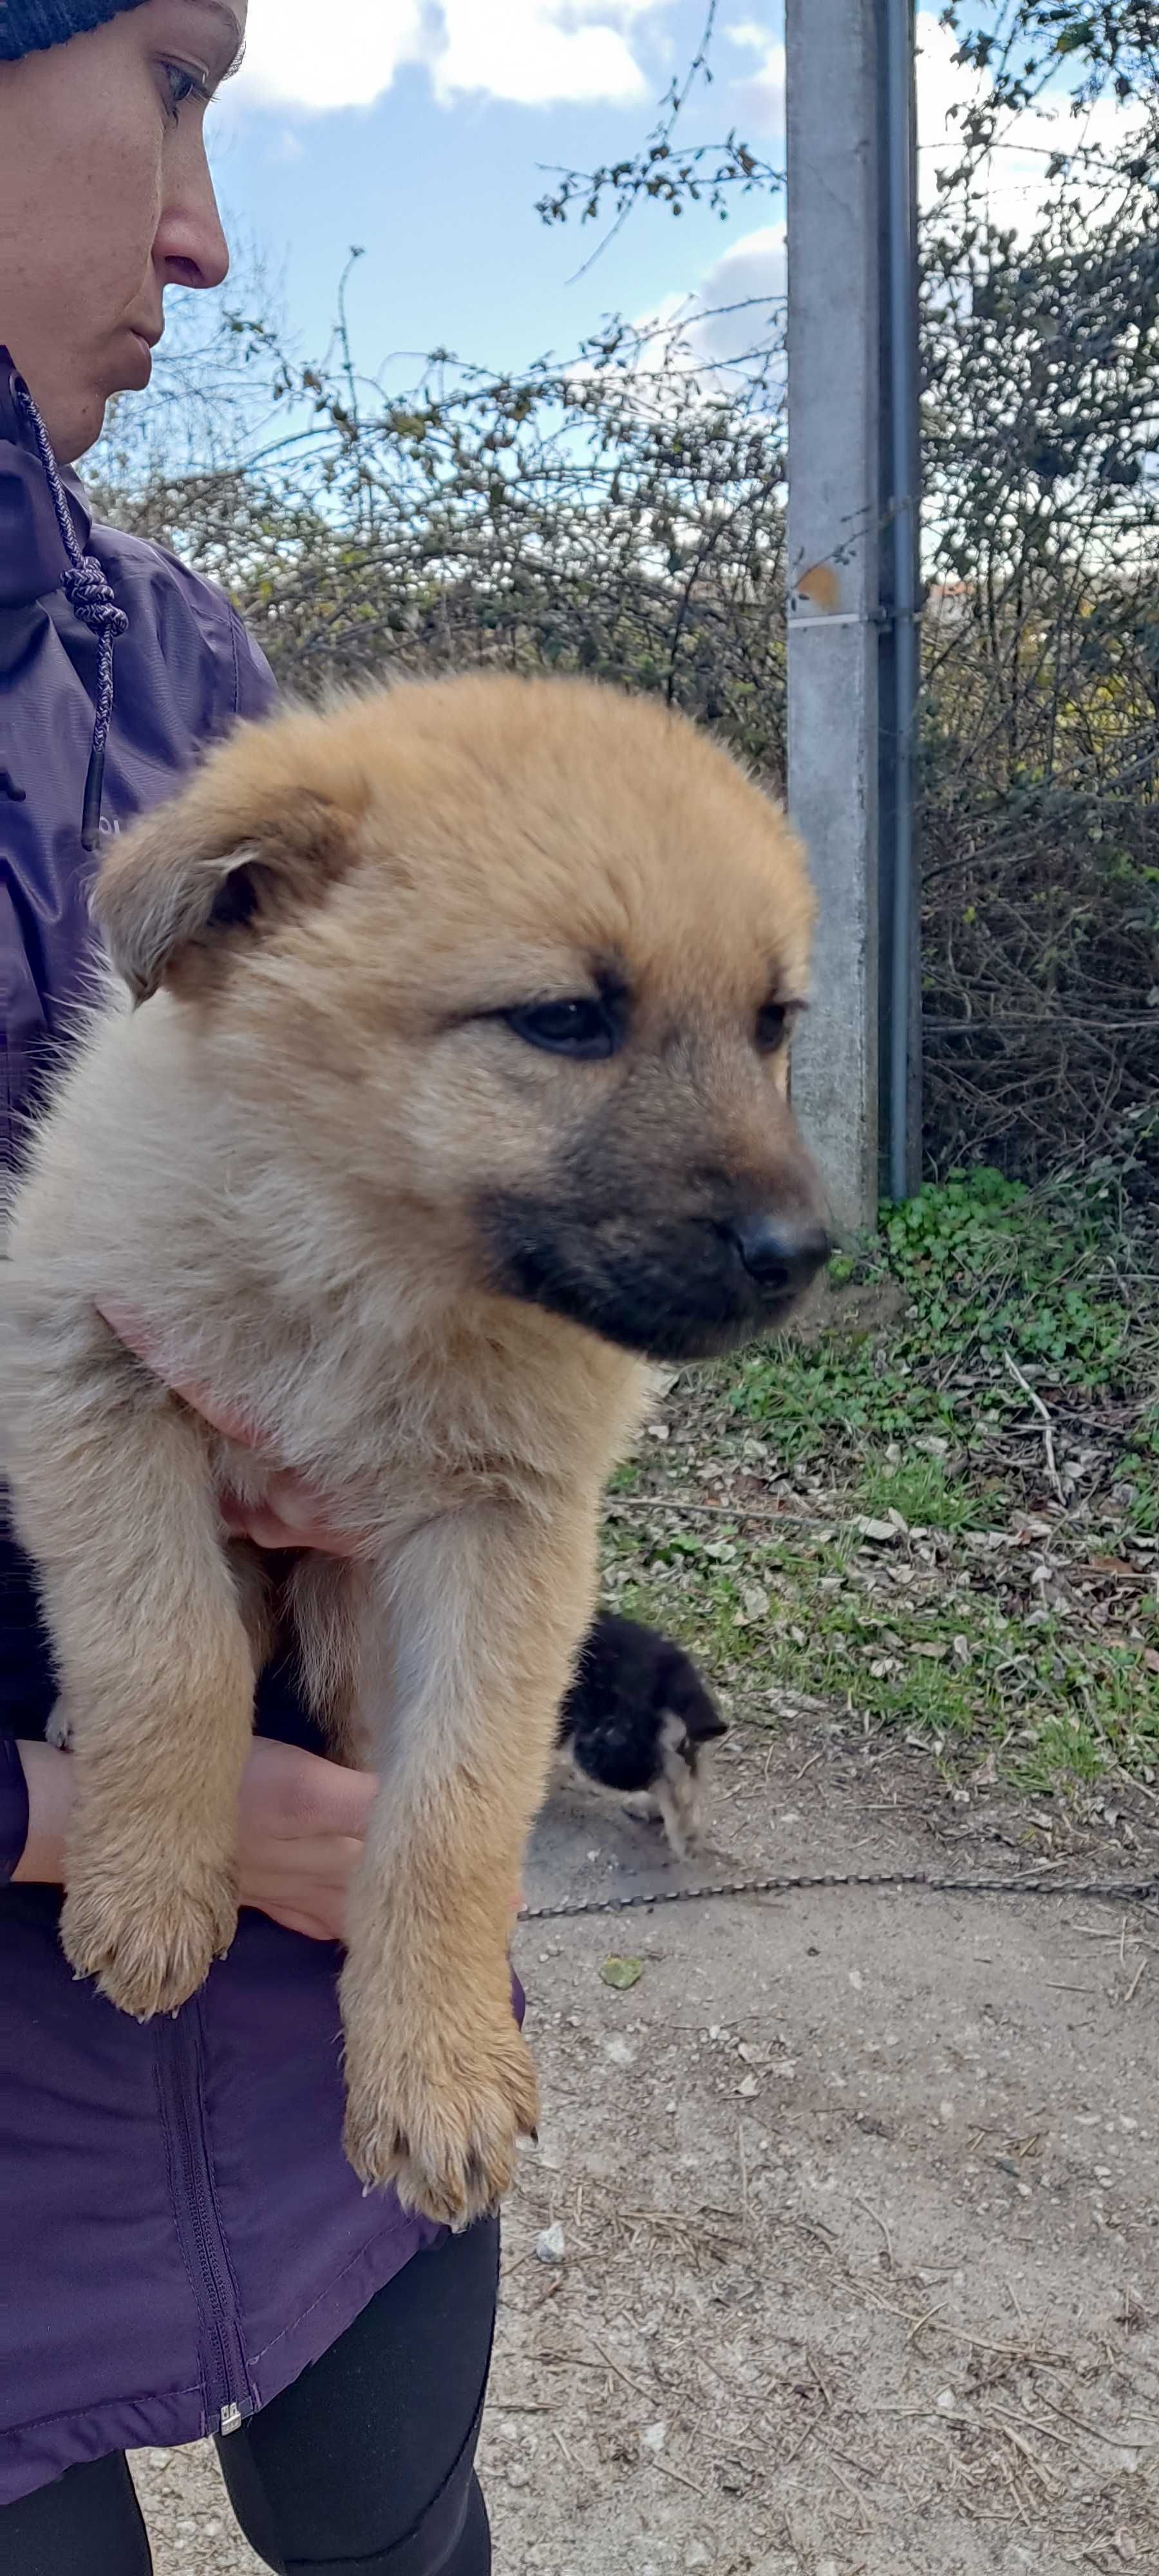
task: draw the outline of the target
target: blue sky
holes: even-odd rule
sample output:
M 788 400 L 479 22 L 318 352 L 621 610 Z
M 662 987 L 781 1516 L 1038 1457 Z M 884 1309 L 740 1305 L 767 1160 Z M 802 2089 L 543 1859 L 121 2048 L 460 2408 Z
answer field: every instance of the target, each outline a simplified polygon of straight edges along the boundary
M 389 352 L 442 344 L 489 365 L 515 365 L 550 347 L 568 354 L 608 310 L 642 313 L 697 284 L 731 243 L 778 219 L 768 199 L 749 199 L 726 231 L 707 213 L 675 220 L 650 208 L 629 224 L 579 283 L 568 282 L 596 245 L 594 229 L 544 227 L 533 210 L 549 163 L 588 167 L 634 149 L 649 127 L 660 95 L 693 54 L 704 18 L 704 0 L 447 0 L 434 8 L 383 0 L 251 0 L 246 69 L 213 114 L 212 151 L 223 206 L 235 231 L 256 244 L 284 283 L 284 310 L 295 337 L 312 349 L 324 341 L 347 248 L 357 241 L 366 251 L 351 297 L 360 359 L 373 368 Z M 716 48 L 720 77 L 689 114 L 687 131 L 715 138 L 736 120 L 781 158 L 778 12 L 746 9 L 741 0 Z M 338 30 L 339 42 L 324 64 L 325 29 Z
M 247 62 L 214 111 L 211 149 L 230 228 L 257 247 L 280 285 L 284 319 L 303 354 L 325 345 L 338 280 L 351 243 L 366 251 L 350 294 L 358 362 L 372 372 L 392 353 L 441 346 L 491 367 L 516 366 L 549 349 L 568 356 L 610 310 L 641 318 L 694 293 L 716 303 L 736 292 L 776 291 L 783 279 L 783 202 L 758 195 L 738 201 L 727 228 L 703 209 L 679 220 L 643 206 L 583 277 L 573 277 L 598 240 L 594 227 L 545 228 L 533 211 L 547 165 L 593 166 L 634 150 L 649 128 L 661 94 L 692 58 L 705 20 L 706 0 L 326 0 L 251 0 Z M 714 49 L 715 83 L 686 112 L 687 137 L 716 139 L 734 124 L 777 165 L 783 160 L 783 51 L 779 0 L 722 0 Z M 963 80 L 935 8 L 920 13 L 919 101 L 926 190 Z M 1059 128 L 1034 115 L 1024 120 L 997 178 L 1007 214 L 1025 217 L 1042 196 L 1046 153 Z

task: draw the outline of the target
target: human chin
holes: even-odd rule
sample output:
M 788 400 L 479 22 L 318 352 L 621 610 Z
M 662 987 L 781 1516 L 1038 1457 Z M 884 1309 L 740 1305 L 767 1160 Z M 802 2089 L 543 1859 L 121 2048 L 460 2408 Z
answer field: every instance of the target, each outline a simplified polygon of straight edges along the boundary
M 75 392 L 57 404 L 42 404 L 41 408 L 55 456 L 61 465 L 72 466 L 98 442 L 103 429 L 109 396 L 105 391 L 91 386 L 82 392 Z

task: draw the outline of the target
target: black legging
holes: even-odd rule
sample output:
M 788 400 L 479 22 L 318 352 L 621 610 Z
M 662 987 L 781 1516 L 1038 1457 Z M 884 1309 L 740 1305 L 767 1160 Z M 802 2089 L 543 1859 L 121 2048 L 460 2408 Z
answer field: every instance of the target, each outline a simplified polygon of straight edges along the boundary
M 490 2576 L 490 2528 L 473 2466 L 493 2336 L 498 2270 L 498 2223 L 491 2220 L 413 2259 L 326 2354 L 248 2424 L 217 2443 L 218 2455 L 234 2512 L 252 2548 L 278 2576 L 434 2576 Z M 152 2576 L 150 2549 L 123 2453 L 79 2467 L 0 2512 L 0 2568 L 5 2576 Z

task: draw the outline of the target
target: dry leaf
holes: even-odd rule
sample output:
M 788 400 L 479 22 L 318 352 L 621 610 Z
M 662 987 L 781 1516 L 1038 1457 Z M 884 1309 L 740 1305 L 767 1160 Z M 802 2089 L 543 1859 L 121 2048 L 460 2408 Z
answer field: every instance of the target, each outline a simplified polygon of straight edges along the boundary
M 643 1963 L 640 1959 L 611 1956 L 601 1966 L 600 1975 L 603 1982 L 617 1991 L 627 1991 L 634 1987 L 644 1975 Z

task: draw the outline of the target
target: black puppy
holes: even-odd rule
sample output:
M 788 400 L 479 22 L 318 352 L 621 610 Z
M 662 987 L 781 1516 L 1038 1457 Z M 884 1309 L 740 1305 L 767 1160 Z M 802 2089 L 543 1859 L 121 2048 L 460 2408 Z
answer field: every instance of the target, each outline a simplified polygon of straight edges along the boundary
M 673 1853 L 682 1858 L 697 1836 L 697 1769 L 704 1744 L 727 1733 L 726 1724 L 688 1654 L 658 1632 L 610 1612 L 600 1612 L 587 1638 L 574 1681 L 559 1713 L 559 1745 L 587 1780 L 631 1803 L 635 1811 L 660 1817 Z

